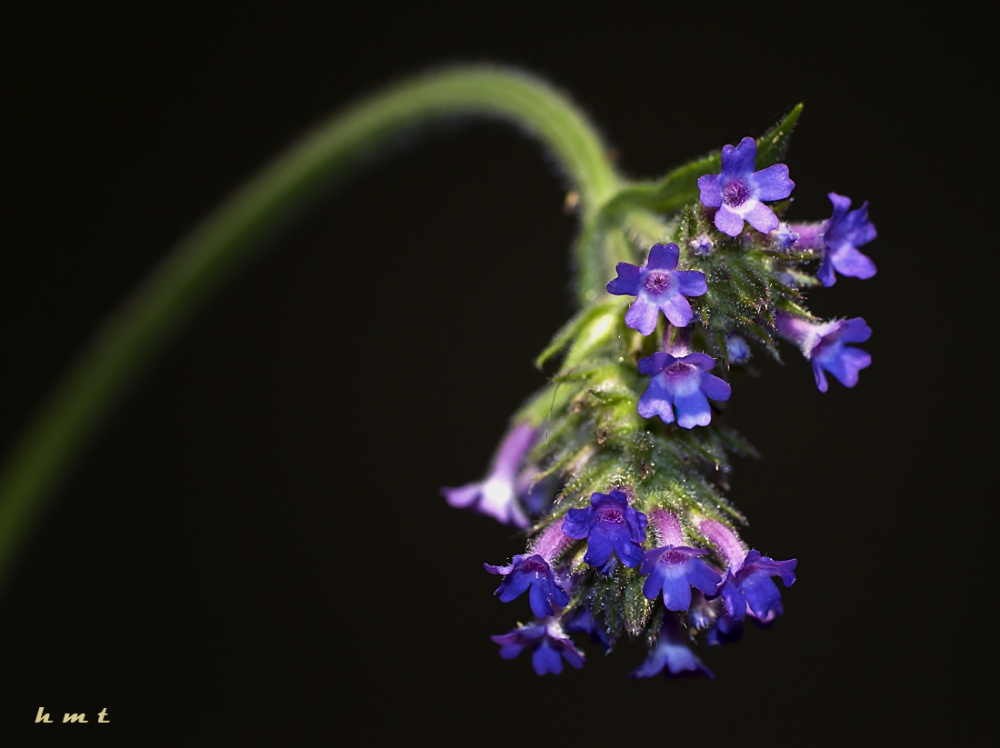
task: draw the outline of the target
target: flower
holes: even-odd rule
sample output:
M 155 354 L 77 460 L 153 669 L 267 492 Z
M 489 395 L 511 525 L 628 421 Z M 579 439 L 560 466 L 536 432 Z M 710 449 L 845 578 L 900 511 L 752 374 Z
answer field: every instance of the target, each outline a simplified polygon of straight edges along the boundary
M 676 611 L 687 611 L 691 604 L 691 586 L 707 594 L 715 593 L 722 576 L 698 557 L 707 555 L 707 551 L 682 545 L 683 537 L 679 522 L 675 515 L 663 509 L 657 509 L 650 513 L 650 521 L 662 546 L 645 552 L 640 569 L 640 575 L 649 575 L 643 587 L 643 593 L 647 599 L 655 601 L 661 593 L 667 610 Z
M 532 647 L 532 665 L 538 675 L 562 673 L 562 658 L 577 670 L 582 667 L 585 657 L 565 634 L 558 622 L 553 621 L 539 621 L 525 626 L 521 626 L 505 635 L 495 635 L 491 637 L 492 641 L 501 645 L 500 656 L 505 659 L 514 659 L 526 648 Z
M 467 484 L 458 488 L 442 488 L 441 492 L 451 506 L 460 508 L 472 505 L 479 512 L 493 517 L 502 523 L 527 528 L 529 522 L 517 500 L 518 490 L 523 481 L 518 480 L 518 469 L 531 447 L 537 435 L 537 431 L 527 423 L 520 423 L 508 432 L 495 455 L 489 475 L 482 482 Z
M 868 219 L 868 201 L 863 202 L 860 208 L 850 211 L 851 199 L 832 192 L 827 195 L 833 204 L 833 214 L 827 223 L 823 238 L 826 249 L 817 277 L 824 286 L 832 286 L 836 281 L 834 270 L 844 276 L 866 279 L 876 275 L 876 267 L 870 258 L 858 251 L 857 247 L 861 246 L 877 237 L 876 229 Z
M 569 509 L 562 530 L 568 536 L 575 539 L 588 539 L 588 546 L 584 561 L 592 566 L 602 567 L 611 557 L 612 553 L 617 552 L 618 557 L 627 567 L 634 568 L 642 561 L 643 555 L 641 544 L 645 540 L 647 524 L 646 515 L 628 506 L 627 494 L 615 489 L 608 494 L 594 493 L 591 498 L 591 506 L 581 509 Z
M 779 250 L 786 250 L 791 249 L 800 238 L 800 234 L 795 231 L 789 224 L 783 222 L 778 225 L 777 229 L 772 232 L 771 235 L 775 242 L 775 248 Z
M 693 312 L 686 297 L 702 295 L 708 291 L 704 274 L 699 271 L 677 271 L 679 248 L 675 243 L 657 244 L 650 249 L 646 266 L 636 266 L 625 262 L 616 265 L 618 276 L 607 284 L 607 291 L 614 295 L 633 295 L 637 297 L 626 314 L 625 320 L 627 325 L 645 335 L 651 334 L 655 329 L 659 310 L 661 310 L 670 322 L 679 327 L 685 327 L 693 317 Z
M 569 598 L 548 563 L 540 554 L 527 556 L 515 555 L 510 566 L 504 567 L 484 564 L 485 569 L 493 574 L 503 574 L 504 578 L 495 593 L 502 602 L 510 602 L 530 588 L 529 599 L 531 609 L 534 614 L 541 618 L 553 615 L 568 604 Z
M 668 611 L 687 611 L 691 603 L 691 588 L 694 587 L 707 594 L 715 593 L 722 576 L 698 557 L 707 555 L 707 551 L 684 546 L 667 545 L 645 552 L 639 574 L 649 574 L 643 586 L 643 594 L 647 599 L 655 601 L 662 591 L 663 601 Z
M 788 167 L 783 164 L 775 164 L 758 172 L 753 171 L 757 148 L 753 138 L 745 137 L 738 146 L 724 145 L 721 153 L 722 169 L 720 174 L 704 175 L 698 178 L 701 202 L 707 207 L 718 208 L 713 222 L 720 231 L 734 237 L 740 235 L 745 220 L 755 229 L 765 234 L 778 227 L 779 221 L 773 211 L 761 202 L 784 199 L 789 196 L 795 185 L 788 177 Z
M 734 335 L 726 335 L 725 342 L 727 356 L 730 363 L 744 363 L 750 360 L 752 356 L 751 351 L 748 344 L 742 337 Z
M 768 621 L 782 612 L 780 591 L 771 578 L 776 576 L 781 578 L 786 587 L 790 587 L 796 580 L 794 570 L 798 559 L 777 561 L 762 555 L 757 550 L 750 550 L 738 568 L 729 567 L 718 591 L 724 601 L 727 617 L 739 621 L 748 610 L 759 620 Z
M 782 336 L 799 345 L 803 353 L 812 363 L 816 385 L 821 392 L 826 392 L 828 388 L 825 372 L 829 372 L 846 387 L 853 387 L 857 384 L 860 370 L 871 365 L 871 356 L 867 352 L 845 345 L 849 343 L 860 343 L 869 340 L 872 331 L 861 317 L 844 320 L 835 320 L 823 323 L 815 323 L 794 315 L 780 312 L 776 317 L 776 328 Z
M 689 246 L 693 254 L 697 256 L 706 256 L 710 255 L 714 246 L 714 243 L 707 233 L 703 233 L 689 240 Z
M 659 352 L 639 361 L 638 367 L 641 374 L 653 376 L 649 386 L 639 400 L 638 411 L 643 417 L 650 418 L 658 414 L 665 423 L 674 423 L 674 406 L 677 411 L 677 422 L 680 427 L 690 429 L 697 425 L 705 426 L 711 422 L 711 411 L 707 398 L 719 401 L 728 400 L 731 394 L 731 386 L 718 377 L 706 373 L 715 366 L 713 358 L 703 353 L 693 353 L 677 358 L 668 353 Z
M 565 629 L 570 632 L 579 632 L 587 634 L 593 643 L 601 645 L 605 651 L 610 650 L 610 645 L 606 630 L 597 619 L 589 606 L 582 605 L 575 608 L 567 615 L 561 619 Z
M 641 665 L 629 675 L 634 678 L 646 678 L 655 676 L 662 672 L 664 676 L 677 675 L 689 672 L 695 675 L 702 674 L 714 679 L 714 675 L 683 642 L 677 622 L 671 615 L 663 623 L 656 645 L 642 665 Z
M 718 619 L 722 633 L 728 633 L 735 628 L 734 623 L 742 620 L 747 611 L 760 621 L 768 622 L 782 612 L 780 591 L 770 577 L 779 576 L 786 587 L 790 587 L 796 580 L 794 572 L 797 560 L 777 561 L 762 555 L 756 550 L 746 551 L 737 536 L 723 524 L 715 520 L 702 520 L 699 525 L 702 532 L 715 546 L 728 565 L 725 577 L 712 597 L 721 596 L 725 607 L 726 617 Z

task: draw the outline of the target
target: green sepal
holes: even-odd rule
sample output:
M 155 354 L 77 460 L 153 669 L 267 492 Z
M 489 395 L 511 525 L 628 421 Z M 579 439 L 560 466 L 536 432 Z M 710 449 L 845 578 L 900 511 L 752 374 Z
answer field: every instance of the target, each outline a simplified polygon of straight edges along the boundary
M 627 569 L 622 571 L 622 580 L 625 584 L 622 605 L 625 628 L 631 638 L 636 639 L 643 633 L 653 608 L 653 604 L 643 594 L 644 579 L 639 576 L 637 569 Z

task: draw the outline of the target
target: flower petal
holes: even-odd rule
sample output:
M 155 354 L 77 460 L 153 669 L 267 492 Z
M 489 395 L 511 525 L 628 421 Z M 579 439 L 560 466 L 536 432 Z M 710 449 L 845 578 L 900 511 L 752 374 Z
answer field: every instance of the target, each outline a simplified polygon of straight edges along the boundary
M 705 373 L 701 376 L 700 385 L 701 389 L 709 399 L 719 401 L 727 401 L 731 395 L 731 386 L 726 382 L 717 376 Z
M 667 244 L 655 244 L 650 250 L 646 265 L 647 269 L 674 270 L 677 266 L 679 255 L 679 247 L 674 243 Z
M 674 414 L 672 404 L 672 396 L 669 390 L 660 384 L 655 378 L 639 400 L 637 411 L 643 418 L 651 418 L 658 415 L 666 424 L 674 423 Z M 568 533 L 564 528 L 564 532 Z
M 640 268 L 629 263 L 621 262 L 616 265 L 617 277 L 608 282 L 606 288 L 607 292 L 613 295 L 638 295 L 639 291 L 640 277 Z
M 876 273 L 876 267 L 872 260 L 851 245 L 845 245 L 830 254 L 832 264 L 836 271 L 845 276 L 866 279 L 873 277 Z
M 673 274 L 677 281 L 680 293 L 686 296 L 699 296 L 705 294 L 708 288 L 704 272 L 693 270 L 687 271 L 677 271 Z
M 722 169 L 721 174 L 723 178 L 746 177 L 753 173 L 757 151 L 754 139 L 746 136 L 735 148 L 730 145 L 723 146 L 721 156 Z
M 711 409 L 705 394 L 699 390 L 689 395 L 675 398 L 675 404 L 677 411 L 677 423 L 683 428 L 690 429 L 696 426 L 707 426 L 711 420 Z
M 680 294 L 675 294 L 669 298 L 664 300 L 659 303 L 659 309 L 662 310 L 669 322 L 677 327 L 686 327 L 691 321 L 694 315 L 690 304 L 684 296 Z
M 697 183 L 700 191 L 700 199 L 703 205 L 707 207 L 718 207 L 722 205 L 722 198 L 719 173 L 718 174 L 704 175 L 699 178 Z
M 759 202 L 748 211 L 743 216 L 750 225 L 759 232 L 766 234 L 777 228 L 780 222 L 770 207 Z
M 638 331 L 644 335 L 649 335 L 655 330 L 659 311 L 659 307 L 639 295 L 633 303 L 626 314 L 625 321 L 627 326 Z
M 730 236 L 734 237 L 739 235 L 743 228 L 743 218 L 726 207 L 722 205 L 716 213 L 714 221 L 716 227 L 722 232 Z
M 788 177 L 788 167 L 784 164 L 775 164 L 752 175 L 751 182 L 757 189 L 757 196 L 759 200 L 768 201 L 780 200 L 789 197 L 795 185 Z

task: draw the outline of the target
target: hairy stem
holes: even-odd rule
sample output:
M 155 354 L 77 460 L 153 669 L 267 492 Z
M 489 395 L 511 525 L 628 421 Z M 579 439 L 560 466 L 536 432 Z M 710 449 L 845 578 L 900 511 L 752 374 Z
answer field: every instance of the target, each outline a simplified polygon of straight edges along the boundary
M 5 582 L 16 553 L 63 474 L 121 396 L 182 327 L 252 255 L 262 239 L 288 221 L 319 189 L 345 177 L 369 156 L 417 125 L 457 115 L 479 115 L 504 119 L 533 134 L 553 154 L 580 196 L 585 222 L 620 186 L 597 133 L 573 104 L 548 85 L 523 74 L 490 67 L 458 67 L 434 72 L 394 85 L 334 117 L 298 142 L 228 199 L 200 225 L 181 241 L 111 316 L 62 379 L 18 441 L 0 473 L 0 586 Z M 577 257 L 579 280 L 599 277 L 592 267 L 601 260 L 582 250 Z

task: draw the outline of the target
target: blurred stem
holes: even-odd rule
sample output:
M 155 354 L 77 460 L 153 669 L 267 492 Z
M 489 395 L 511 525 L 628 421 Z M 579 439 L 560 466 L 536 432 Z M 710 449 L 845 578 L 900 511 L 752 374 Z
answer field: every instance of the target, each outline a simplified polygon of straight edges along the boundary
M 460 115 L 477 115 L 501 118 L 531 133 L 552 153 L 579 195 L 584 223 L 620 186 L 597 132 L 567 98 L 548 85 L 521 73 L 479 66 L 445 69 L 407 80 L 356 104 L 304 137 L 229 198 L 166 256 L 102 327 L 62 379 L 18 441 L 0 473 L 0 588 L 9 576 L 14 557 L 38 517 L 47 497 L 122 395 L 192 316 L 244 265 L 264 237 L 286 223 L 319 189 L 339 180 L 400 135 L 424 123 Z M 578 281 L 606 283 L 595 253 L 577 250 Z

